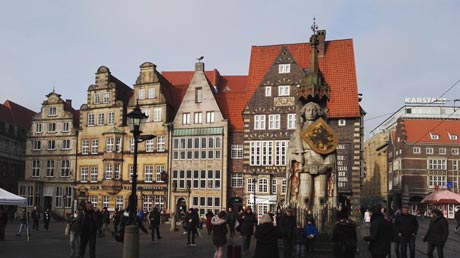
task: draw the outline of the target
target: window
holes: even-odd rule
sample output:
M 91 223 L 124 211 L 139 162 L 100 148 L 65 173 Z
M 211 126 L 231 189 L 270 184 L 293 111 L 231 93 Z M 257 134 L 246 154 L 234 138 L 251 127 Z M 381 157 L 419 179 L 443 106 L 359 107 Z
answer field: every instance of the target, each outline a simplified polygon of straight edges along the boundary
M 280 64 L 278 65 L 279 71 L 280 74 L 285 73 L 290 73 L 290 64 Z
M 275 179 L 272 180 L 271 192 L 272 194 L 276 194 L 277 192 L 277 180 Z
M 197 87 L 195 90 L 195 102 L 197 103 L 201 103 L 202 101 L 202 89 L 201 87 Z
M 449 139 L 452 140 L 457 140 L 458 138 L 458 136 L 456 135 L 450 134 L 449 132 L 448 136 L 449 134 Z
M 431 139 L 434 140 L 439 140 L 439 135 L 438 134 L 434 134 L 430 133 Z
M 58 186 L 57 188 L 56 186 L 55 197 L 55 205 L 57 208 L 61 208 L 63 204 L 62 199 L 63 201 L 63 192 L 62 187 Z
M 187 125 L 185 124 L 190 124 L 190 113 L 183 113 L 182 116 L 182 124 Z
M 120 179 L 121 171 L 121 165 L 118 163 L 116 163 L 114 167 L 114 179 L 120 180 L 118 179 Z
M 459 155 L 459 153 L 460 153 L 458 148 L 452 148 L 451 150 L 451 154 L 454 155 Z
M 265 203 L 258 203 L 257 206 L 257 214 L 264 214 L 268 212 L 269 210 L 269 204 Z
M 82 140 L 82 154 L 88 154 L 89 152 L 89 140 Z
M 87 122 L 88 126 L 94 126 L 94 114 L 90 113 L 88 115 L 88 120 Z
M 269 166 L 273 165 L 280 166 L 286 166 L 286 161 L 287 141 L 250 141 L 250 165 L 255 166 Z M 272 147 L 275 146 L 275 148 Z
M 290 86 L 278 86 L 278 96 L 289 96 L 290 94 Z
M 214 111 L 209 111 L 207 112 L 206 113 L 206 123 L 214 123 Z
M 346 120 L 344 119 L 339 119 L 338 122 L 338 126 L 346 126 Z
M 445 176 L 435 175 L 430 175 L 428 178 L 428 182 L 429 188 L 435 188 L 433 187 L 438 186 L 442 187 L 446 186 L 446 178 Z
M 116 202 L 115 207 L 119 209 L 120 210 L 124 209 L 123 208 L 123 196 L 116 196 Z
M 164 167 L 165 169 L 164 165 L 157 165 L 156 168 L 156 182 L 163 182 L 163 181 L 161 177 L 161 176 L 164 171 Z
M 194 115 L 194 123 L 197 124 L 201 124 L 202 122 L 202 112 L 195 112 Z
M 243 157 L 243 145 L 239 144 L 232 144 L 231 147 L 231 158 L 234 159 L 242 159 Z
M 113 112 L 109 112 L 108 115 L 108 125 L 114 125 L 115 123 L 115 113 Z
M 158 136 L 157 139 L 157 151 L 160 152 L 164 152 L 165 150 L 165 136 Z
M 70 140 L 68 139 L 64 140 L 62 140 L 62 148 L 63 150 L 67 150 L 71 149 L 70 142 Z
M 49 123 L 48 126 L 48 132 L 56 132 L 56 123 Z
M 268 97 L 272 95 L 272 87 L 270 86 L 266 86 L 265 89 L 265 96 Z
M 110 137 L 106 138 L 106 152 L 108 153 L 113 152 L 114 148 L 114 138 Z
M 82 183 L 86 183 L 88 180 L 88 168 L 86 167 L 81 167 L 81 181 Z
M 50 107 L 49 110 L 49 112 L 48 116 L 56 116 L 57 115 L 57 111 L 56 113 L 57 110 L 56 107 Z
M 145 89 L 139 89 L 139 97 L 137 98 L 141 99 L 145 99 Z
M 267 129 L 280 129 L 280 115 L 278 114 L 274 114 L 276 115 L 269 115 L 269 128 Z
M 296 127 L 296 114 L 287 114 L 287 120 L 288 124 L 287 125 L 287 129 L 295 129 Z
M 109 207 L 110 201 L 109 203 L 110 197 L 108 195 L 104 195 L 103 197 L 102 195 L 102 206 L 105 207 Z
M 115 137 L 115 151 L 119 153 L 121 152 L 122 148 L 122 138 L 120 137 Z
M 154 110 L 153 121 L 159 122 L 157 121 L 162 121 L 162 108 L 155 108 L 154 107 L 153 112 Z
M 457 169 L 458 171 L 458 160 L 452 160 L 452 170 L 456 171 Z
M 42 133 L 42 124 L 40 123 L 36 123 L 35 126 L 35 132 L 38 133 Z
M 48 143 L 48 148 L 46 149 L 51 150 L 55 150 L 56 146 L 55 144 L 55 140 L 49 140 Z
M 446 170 L 447 168 L 446 164 L 446 160 L 444 159 L 429 159 L 428 162 L 428 169 L 431 170 Z
M 268 180 L 263 178 L 258 180 L 258 192 L 263 193 L 268 193 Z
M 91 152 L 91 154 L 97 154 L 98 152 L 98 139 L 92 139 Z
M 64 132 L 68 132 L 70 127 L 69 125 L 71 124 L 68 122 L 64 122 L 63 125 L 63 130 L 62 131 Z
M 165 209 L 164 208 L 164 196 L 159 195 L 155 195 L 154 198 L 154 203 L 155 207 L 157 207 L 161 210 Z
M 145 141 L 146 148 L 146 152 L 153 152 L 154 150 L 154 139 L 150 139 L 150 140 Z
M 234 188 L 239 188 L 243 187 L 243 174 L 241 173 L 232 173 L 231 178 L 231 187 Z
M 98 125 L 104 125 L 105 121 L 105 114 L 103 113 L 99 113 L 98 116 Z
M 99 93 L 94 93 L 94 101 L 93 99 L 94 103 L 95 104 L 99 104 L 100 102 L 100 98 Z
M 39 177 L 40 175 L 40 160 L 33 160 L 32 163 L 32 177 Z
M 97 179 L 98 175 L 98 168 L 96 167 L 91 167 L 90 170 L 90 182 L 95 183 L 96 183 L 98 178 Z
M 152 88 L 148 88 L 148 98 L 155 98 L 156 96 L 155 88 L 151 87 Z
M 145 165 L 144 170 L 144 181 L 147 182 L 152 182 L 153 180 L 153 165 Z
M 105 165 L 105 179 L 112 179 L 113 175 L 113 165 L 109 163 Z
M 254 193 L 255 189 L 254 181 L 253 178 L 247 178 L 246 182 L 247 184 L 247 192 L 250 193 Z
M 421 148 L 419 147 L 413 147 L 413 154 L 420 154 L 421 152 Z
M 70 161 L 68 160 L 62 160 L 61 163 L 61 177 L 68 177 L 70 174 Z
M 153 196 L 149 195 L 143 195 L 142 198 L 142 207 L 143 211 L 148 212 L 150 212 L 153 207 Z
M 90 198 L 89 199 L 92 204 L 92 205 L 95 210 L 98 206 L 98 196 L 92 195 L 88 197 Z
M 41 141 L 37 140 L 33 140 L 32 143 L 32 150 L 40 150 L 41 148 Z
M 54 160 L 47 160 L 47 172 L 46 176 L 49 177 L 54 177 L 54 173 L 55 165 Z
M 254 130 L 265 130 L 265 115 L 255 115 L 254 118 Z
M 433 148 L 428 148 L 427 146 L 426 150 L 426 154 L 433 154 L 434 152 Z
M 103 96 L 103 103 L 107 104 L 108 102 L 109 104 L 110 97 L 110 93 L 109 92 L 105 92 Z
M 286 194 L 287 187 L 287 183 L 286 179 L 283 179 L 282 181 L 281 188 L 281 192 L 282 194 Z
M 446 148 L 439 148 L 439 154 L 442 155 L 446 155 Z

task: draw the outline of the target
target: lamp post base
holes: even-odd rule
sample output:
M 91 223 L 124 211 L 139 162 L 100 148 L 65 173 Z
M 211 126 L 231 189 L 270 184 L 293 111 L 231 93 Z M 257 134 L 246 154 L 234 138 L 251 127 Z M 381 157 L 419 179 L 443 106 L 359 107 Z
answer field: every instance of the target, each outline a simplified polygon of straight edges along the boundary
M 139 258 L 139 230 L 137 225 L 126 225 L 124 231 L 124 239 L 123 254 L 123 258 Z
M 176 218 L 174 213 L 170 214 L 172 215 L 171 218 L 171 224 L 170 231 L 178 231 L 177 227 L 176 226 Z

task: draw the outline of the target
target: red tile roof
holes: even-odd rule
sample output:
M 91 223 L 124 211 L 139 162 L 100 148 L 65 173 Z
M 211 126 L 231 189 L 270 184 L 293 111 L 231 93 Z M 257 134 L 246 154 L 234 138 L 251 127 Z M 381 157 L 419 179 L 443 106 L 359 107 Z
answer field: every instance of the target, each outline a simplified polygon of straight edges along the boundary
M 329 117 L 334 118 L 359 117 L 360 113 L 354 56 L 353 43 L 351 39 L 326 41 L 326 51 L 323 57 L 318 57 L 319 66 L 320 70 L 323 74 L 325 81 L 329 84 L 331 91 L 330 101 L 328 104 L 329 110 Z M 280 52 L 283 45 L 260 46 L 252 46 L 248 80 L 248 92 L 251 97 L 261 83 L 265 75 Z M 295 44 L 285 44 L 297 63 L 303 68 L 308 68 L 310 59 L 310 43 L 297 43 Z
M 22 128 L 29 130 L 31 127 L 32 118 L 36 113 L 33 111 L 9 100 L 6 100 L 3 104 L 2 106 L 7 109 L 10 113 L 10 121 L 19 127 Z
M 406 142 L 409 143 L 443 143 L 447 144 L 460 143 L 460 120 L 433 120 L 411 119 L 403 119 L 404 126 L 406 133 Z M 457 136 L 457 140 L 451 140 L 448 134 Z M 432 139 L 431 135 L 439 135 L 439 140 Z

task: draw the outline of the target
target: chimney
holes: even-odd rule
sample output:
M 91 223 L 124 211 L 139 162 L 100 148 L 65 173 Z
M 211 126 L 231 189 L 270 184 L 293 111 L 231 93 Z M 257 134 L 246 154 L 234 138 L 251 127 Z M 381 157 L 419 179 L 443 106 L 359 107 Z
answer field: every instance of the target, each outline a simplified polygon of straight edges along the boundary
M 67 99 L 66 98 L 65 103 L 68 107 L 72 107 L 72 100 L 71 99 Z
M 326 49 L 325 39 L 326 37 L 326 30 L 319 30 L 317 31 L 318 39 L 318 55 L 319 57 L 323 57 L 325 55 Z
M 196 63 L 195 64 L 195 71 L 203 71 L 204 73 L 204 63 L 200 62 Z

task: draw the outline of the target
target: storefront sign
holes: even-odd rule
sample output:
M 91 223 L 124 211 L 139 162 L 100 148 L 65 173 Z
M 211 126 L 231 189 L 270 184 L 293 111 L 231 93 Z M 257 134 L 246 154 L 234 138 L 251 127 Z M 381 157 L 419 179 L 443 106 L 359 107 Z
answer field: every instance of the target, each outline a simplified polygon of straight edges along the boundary
M 447 98 L 414 98 L 406 97 L 405 100 L 405 104 L 444 104 L 447 102 Z
M 352 165 L 353 161 L 352 154 L 352 149 L 350 144 L 337 144 L 337 185 L 339 193 L 350 193 L 352 189 L 352 183 L 351 185 L 352 175 Z

